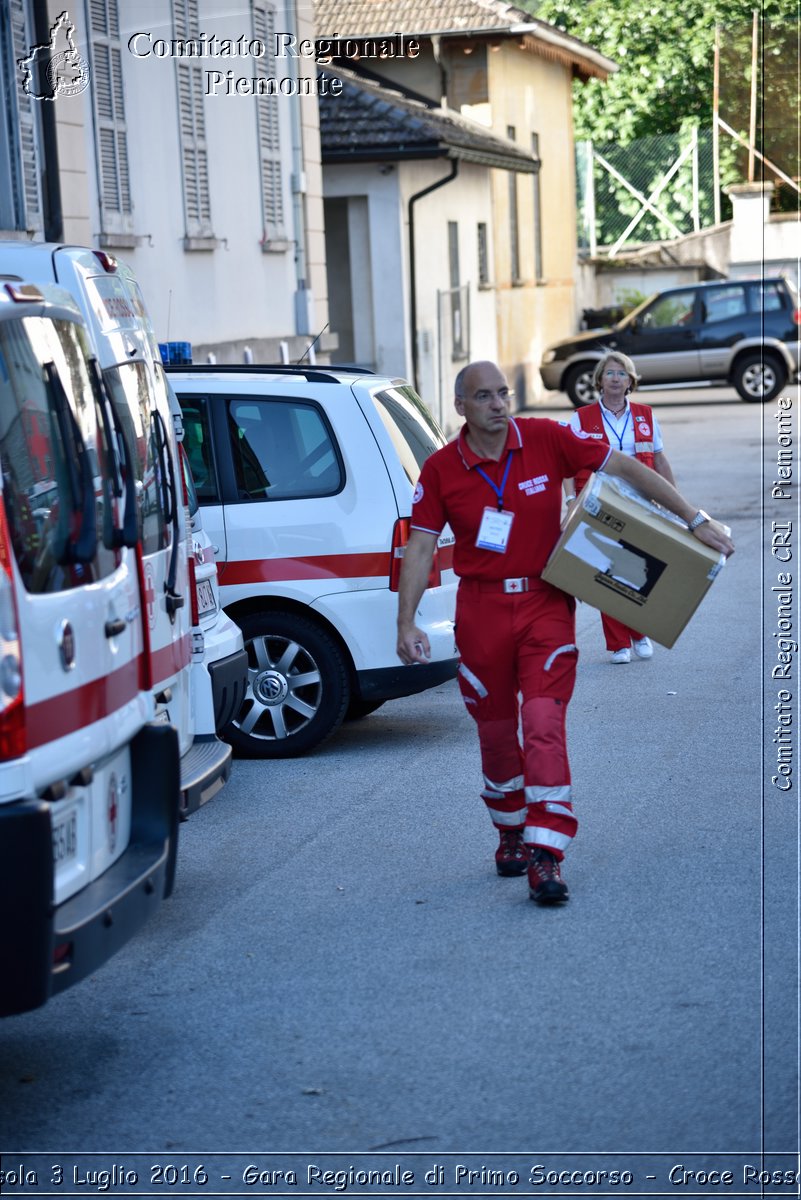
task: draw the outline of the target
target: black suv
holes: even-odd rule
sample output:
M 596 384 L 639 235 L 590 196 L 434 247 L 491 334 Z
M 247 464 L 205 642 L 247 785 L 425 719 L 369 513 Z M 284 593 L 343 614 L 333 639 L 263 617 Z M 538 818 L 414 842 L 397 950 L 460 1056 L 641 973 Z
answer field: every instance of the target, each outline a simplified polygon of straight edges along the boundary
M 547 389 L 565 391 L 576 408 L 598 399 L 591 379 L 595 366 L 608 350 L 619 350 L 631 357 L 644 384 L 714 381 L 731 383 L 744 401 L 766 402 L 774 398 L 798 371 L 801 316 L 798 293 L 788 279 L 778 278 L 729 280 L 681 286 L 654 295 L 609 329 L 588 331 L 554 344 L 545 351 L 539 372 Z

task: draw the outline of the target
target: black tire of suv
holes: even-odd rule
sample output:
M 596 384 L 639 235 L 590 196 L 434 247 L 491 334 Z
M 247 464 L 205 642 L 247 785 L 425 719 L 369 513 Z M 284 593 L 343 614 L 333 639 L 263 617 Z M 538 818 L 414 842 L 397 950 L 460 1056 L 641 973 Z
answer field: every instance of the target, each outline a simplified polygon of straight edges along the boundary
M 598 393 L 592 381 L 592 377 L 596 365 L 595 361 L 574 365 L 566 373 L 564 378 L 563 389 L 568 395 L 571 402 L 575 408 L 580 408 L 596 402 L 598 398 Z
M 239 756 L 253 758 L 284 758 L 302 755 L 320 745 L 342 722 L 349 702 L 350 690 L 347 670 L 343 654 L 332 638 L 311 620 L 290 612 L 272 611 L 245 616 L 239 621 L 249 661 L 248 686 L 245 700 L 239 714 L 225 730 L 224 737 Z M 317 680 L 292 688 L 292 678 L 297 675 L 318 676 Z M 290 698 L 290 703 L 266 702 L 271 689 Z M 292 699 L 310 711 L 299 713 L 291 704 Z M 259 708 L 252 731 L 247 728 L 254 716 L 254 705 Z
M 765 403 L 775 398 L 786 384 L 788 377 L 787 368 L 777 355 L 769 352 L 758 351 L 744 355 L 736 362 L 732 375 L 732 382 L 743 402 Z M 765 391 L 759 390 L 764 385 Z

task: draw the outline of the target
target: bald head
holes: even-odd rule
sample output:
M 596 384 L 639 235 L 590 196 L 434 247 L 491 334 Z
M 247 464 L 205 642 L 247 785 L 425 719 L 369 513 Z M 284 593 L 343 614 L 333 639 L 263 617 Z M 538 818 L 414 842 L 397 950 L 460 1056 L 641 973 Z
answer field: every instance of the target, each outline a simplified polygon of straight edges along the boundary
M 505 384 L 505 378 L 495 363 L 488 360 L 477 360 L 468 364 L 459 371 L 454 382 L 454 393 L 456 398 L 463 399 L 471 387 L 475 385 L 475 376 L 480 375 L 483 379 L 487 374 L 500 376 Z

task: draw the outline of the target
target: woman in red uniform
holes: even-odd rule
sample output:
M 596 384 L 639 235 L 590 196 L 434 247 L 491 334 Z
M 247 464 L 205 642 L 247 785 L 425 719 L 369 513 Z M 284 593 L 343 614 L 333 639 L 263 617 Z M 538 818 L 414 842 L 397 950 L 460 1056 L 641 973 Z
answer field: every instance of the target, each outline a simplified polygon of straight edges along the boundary
M 643 462 L 675 486 L 672 470 L 663 449 L 661 430 L 651 408 L 647 405 L 630 401 L 629 396 L 637 388 L 638 378 L 633 361 L 624 353 L 612 351 L 598 363 L 592 379 L 601 396 L 597 403 L 583 407 L 573 414 L 569 423 L 574 432 L 581 432 Z M 630 663 L 632 647 L 638 659 L 652 658 L 653 647 L 649 638 L 602 612 L 602 625 L 612 664 Z M 588 478 L 587 472 L 580 472 L 573 481 L 565 481 L 566 502 L 573 502 Z

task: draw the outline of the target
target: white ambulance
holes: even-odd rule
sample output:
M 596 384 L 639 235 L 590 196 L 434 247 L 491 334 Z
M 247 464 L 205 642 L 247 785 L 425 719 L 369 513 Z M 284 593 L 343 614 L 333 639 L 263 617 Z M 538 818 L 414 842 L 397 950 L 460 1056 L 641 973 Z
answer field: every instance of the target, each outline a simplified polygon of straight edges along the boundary
M 101 380 L 78 309 L 62 289 L 0 284 L 0 1016 L 32 1010 L 95 970 L 143 925 L 173 888 L 179 814 L 178 736 L 171 725 L 151 722 L 153 699 L 143 680 L 145 631 L 138 579 L 143 568 L 137 525 L 136 489 L 122 425 Z
M 158 348 L 138 284 L 127 266 L 104 252 L 70 246 L 0 242 L 0 278 L 58 283 L 70 292 L 82 312 L 107 387 L 133 453 L 133 467 L 137 481 L 138 518 L 142 552 L 140 586 L 145 614 L 145 682 L 153 695 L 157 718 L 173 724 L 178 732 L 181 757 L 182 816 L 189 815 L 218 792 L 230 775 L 231 749 L 216 735 L 239 709 L 246 688 L 247 660 L 239 627 L 219 608 L 200 611 L 195 573 L 201 554 L 196 554 L 172 412 L 179 412 L 165 377 Z M 201 601 L 209 589 L 201 588 Z

